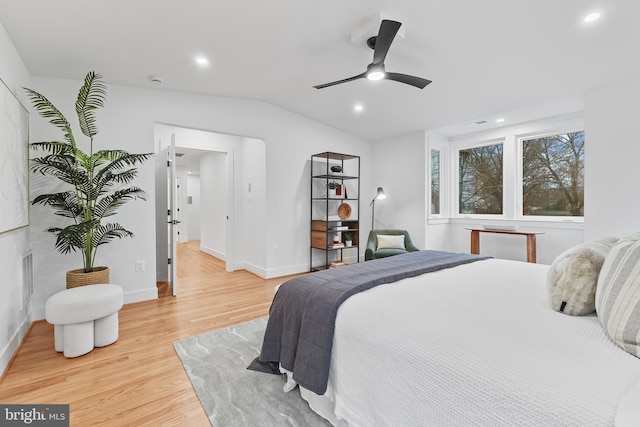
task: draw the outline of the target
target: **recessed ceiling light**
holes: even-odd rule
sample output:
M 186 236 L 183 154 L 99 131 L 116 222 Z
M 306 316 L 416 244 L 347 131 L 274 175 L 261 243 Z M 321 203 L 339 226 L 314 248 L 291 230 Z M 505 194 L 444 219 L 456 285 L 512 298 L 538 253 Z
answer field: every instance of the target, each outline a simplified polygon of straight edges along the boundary
M 589 14 L 584 18 L 584 22 L 589 23 L 593 22 L 599 19 L 601 15 L 597 12 L 594 12 Z
M 362 104 L 356 104 L 354 107 L 354 111 L 360 113 L 358 112 L 362 112 L 364 109 L 364 108 Z
M 202 56 L 200 56 L 195 59 L 195 60 L 197 64 L 203 66 L 208 64 L 209 63 L 208 59 Z
M 505 121 L 505 119 L 503 118 L 499 118 L 495 121 L 498 123 L 501 123 Z

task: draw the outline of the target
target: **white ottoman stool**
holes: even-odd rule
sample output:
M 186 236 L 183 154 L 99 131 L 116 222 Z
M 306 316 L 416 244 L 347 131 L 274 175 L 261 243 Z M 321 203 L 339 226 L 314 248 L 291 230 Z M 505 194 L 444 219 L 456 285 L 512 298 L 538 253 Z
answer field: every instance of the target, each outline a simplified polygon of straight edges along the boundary
M 65 290 L 55 294 L 47 300 L 45 308 L 45 316 L 47 321 L 54 325 L 54 338 L 56 351 L 63 352 L 65 357 L 70 358 L 77 357 L 92 351 L 94 347 L 102 347 L 114 343 L 118 338 L 118 310 L 123 306 L 123 292 L 121 287 L 113 284 L 100 284 L 83 286 Z

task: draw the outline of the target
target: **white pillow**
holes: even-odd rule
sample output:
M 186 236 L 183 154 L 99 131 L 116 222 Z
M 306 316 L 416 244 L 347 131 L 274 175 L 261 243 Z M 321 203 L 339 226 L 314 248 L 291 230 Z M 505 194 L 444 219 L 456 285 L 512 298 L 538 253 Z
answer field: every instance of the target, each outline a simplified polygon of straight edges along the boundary
M 596 310 L 600 321 L 606 332 L 614 342 L 626 351 L 635 356 L 640 358 L 640 233 L 620 240 L 611 250 L 605 260 L 599 278 L 596 293 Z
M 405 250 L 405 235 L 377 235 L 377 249 L 401 249 Z
M 570 315 L 585 315 L 595 312 L 595 297 L 598 278 L 606 256 L 618 239 L 613 237 L 583 243 L 575 246 L 558 255 L 550 267 L 547 277 L 547 293 L 550 306 L 555 310 Z

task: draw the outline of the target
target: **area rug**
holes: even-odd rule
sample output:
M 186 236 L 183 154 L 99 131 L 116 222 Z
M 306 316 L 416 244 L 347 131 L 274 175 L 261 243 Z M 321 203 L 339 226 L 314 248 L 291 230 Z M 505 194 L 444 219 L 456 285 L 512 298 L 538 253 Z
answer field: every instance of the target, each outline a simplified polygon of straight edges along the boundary
M 328 422 L 310 410 L 307 403 L 301 398 L 298 388 L 286 394 L 282 389 L 286 379 L 282 376 L 262 373 L 246 369 L 252 360 L 259 354 L 266 325 L 267 317 L 259 319 L 174 342 L 174 348 L 213 427 L 277 426 L 331 426 Z

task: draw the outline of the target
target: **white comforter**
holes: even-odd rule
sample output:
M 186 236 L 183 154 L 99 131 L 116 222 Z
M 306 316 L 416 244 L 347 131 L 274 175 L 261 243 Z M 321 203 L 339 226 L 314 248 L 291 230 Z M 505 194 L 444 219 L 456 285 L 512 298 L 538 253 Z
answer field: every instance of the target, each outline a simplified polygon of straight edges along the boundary
M 338 311 L 329 384 L 324 404 L 329 403 L 338 424 L 357 426 L 613 426 L 619 403 L 626 395 L 627 406 L 640 408 L 637 394 L 640 389 L 640 360 L 618 348 L 605 334 L 596 316 L 572 317 L 552 311 L 546 302 L 545 279 L 548 266 L 493 259 L 460 266 L 387 285 L 383 285 L 349 298 Z M 620 411 L 617 417 L 635 419 L 640 426 L 640 414 Z M 303 395 L 315 408 L 319 404 L 312 393 L 303 390 Z

